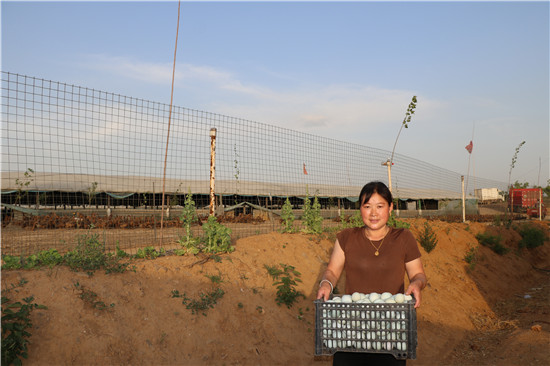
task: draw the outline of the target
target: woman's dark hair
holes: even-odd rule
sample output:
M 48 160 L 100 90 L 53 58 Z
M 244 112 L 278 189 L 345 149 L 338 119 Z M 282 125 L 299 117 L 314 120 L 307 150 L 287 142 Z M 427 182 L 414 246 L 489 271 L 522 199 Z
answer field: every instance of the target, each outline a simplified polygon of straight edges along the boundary
M 359 202 L 361 206 L 366 202 L 368 202 L 373 194 L 377 193 L 378 194 L 387 201 L 390 206 L 393 201 L 392 193 L 386 185 L 382 182 L 376 181 L 372 181 L 374 182 L 367 183 L 362 189 L 359 196 Z

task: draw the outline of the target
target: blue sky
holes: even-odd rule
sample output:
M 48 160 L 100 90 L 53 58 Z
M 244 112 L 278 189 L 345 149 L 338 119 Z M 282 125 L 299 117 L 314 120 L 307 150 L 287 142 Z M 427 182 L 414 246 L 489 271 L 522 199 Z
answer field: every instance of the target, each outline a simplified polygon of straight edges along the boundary
M 417 95 L 418 105 L 411 123 L 400 135 L 396 152 L 462 174 L 467 174 L 469 157 L 465 147 L 473 137 L 474 147 L 470 162 L 470 175 L 507 182 L 516 147 L 523 141 L 510 180 L 546 186 L 549 175 L 549 3 L 544 1 L 526 2 L 379 2 L 365 1 L 343 2 L 183 2 L 181 8 L 174 94 L 174 105 L 246 119 L 391 151 L 412 95 Z M 169 104 L 178 8 L 178 1 L 158 2 L 50 2 L 2 1 L 2 70 Z

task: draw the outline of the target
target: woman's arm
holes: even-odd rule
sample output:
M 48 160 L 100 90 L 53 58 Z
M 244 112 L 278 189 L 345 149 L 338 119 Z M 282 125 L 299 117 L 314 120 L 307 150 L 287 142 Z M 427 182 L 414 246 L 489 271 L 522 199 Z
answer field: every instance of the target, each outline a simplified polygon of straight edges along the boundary
M 317 299 L 323 299 L 327 301 L 334 287 L 338 281 L 343 270 L 345 261 L 345 254 L 340 245 L 336 239 L 331 257 L 326 270 L 322 278 L 317 295 Z
M 406 263 L 405 266 L 408 278 L 409 278 L 409 285 L 405 293 L 408 295 L 413 294 L 416 300 L 415 304 L 415 308 L 419 308 L 421 301 L 421 292 L 427 284 L 427 278 L 424 271 L 422 263 L 420 258 L 416 259 Z

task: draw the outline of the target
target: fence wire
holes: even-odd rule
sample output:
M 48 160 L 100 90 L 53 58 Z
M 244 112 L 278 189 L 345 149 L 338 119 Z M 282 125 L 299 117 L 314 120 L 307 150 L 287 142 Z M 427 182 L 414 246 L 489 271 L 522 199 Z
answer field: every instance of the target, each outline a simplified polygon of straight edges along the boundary
M 80 237 L 90 230 L 100 233 L 107 247 L 112 248 L 117 244 L 131 250 L 158 243 L 161 208 L 163 165 L 170 105 L 8 72 L 2 72 L 2 164 L 1 168 L 3 229 L 2 234 L 2 254 L 29 254 L 41 249 L 57 248 L 61 251 L 71 249 Z M 280 229 L 278 215 L 286 197 L 290 199 L 299 218 L 305 196 L 317 196 L 321 203 L 326 225 L 330 226 L 343 210 L 353 210 L 361 187 L 372 179 L 388 182 L 387 167 L 380 164 L 390 158 L 391 152 L 336 140 L 234 117 L 173 106 L 166 175 L 166 226 L 163 236 L 173 245 L 183 233 L 178 220 L 186 194 L 192 193 L 200 214 L 208 215 L 210 189 L 211 129 L 216 128 L 215 173 L 216 216 L 225 217 L 236 238 Z M 396 153 L 391 173 L 394 197 L 406 201 L 456 199 L 461 197 L 461 174 Z M 469 176 L 469 186 L 506 189 L 506 183 Z

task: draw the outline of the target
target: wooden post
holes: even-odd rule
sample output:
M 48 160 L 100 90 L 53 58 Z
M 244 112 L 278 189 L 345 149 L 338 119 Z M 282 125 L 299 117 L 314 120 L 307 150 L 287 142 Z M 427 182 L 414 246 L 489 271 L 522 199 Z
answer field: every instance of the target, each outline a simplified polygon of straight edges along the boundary
M 211 128 L 210 131 L 211 146 L 210 157 L 210 213 L 209 213 L 212 217 L 215 213 L 215 205 L 216 207 L 215 200 L 215 155 L 216 133 L 217 132 L 216 128 Z

